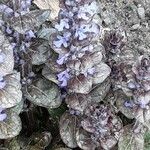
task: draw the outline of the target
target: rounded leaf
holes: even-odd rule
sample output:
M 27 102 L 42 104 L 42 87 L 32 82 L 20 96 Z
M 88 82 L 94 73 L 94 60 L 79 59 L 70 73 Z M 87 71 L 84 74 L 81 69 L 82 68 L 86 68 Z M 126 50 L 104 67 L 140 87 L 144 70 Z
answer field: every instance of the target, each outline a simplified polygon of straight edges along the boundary
M 118 150 L 143 150 L 144 146 L 144 141 L 143 134 L 141 133 L 133 133 L 132 127 L 129 125 L 124 127 L 124 132 L 122 136 L 120 138 L 118 144 Z
M 79 93 L 84 94 L 88 94 L 90 91 L 92 87 L 92 78 L 88 78 L 81 74 L 80 75 L 70 79 L 68 85 L 70 93 L 71 92 Z
M 31 144 L 30 144 L 33 150 L 35 150 L 33 148 L 41 149 L 45 149 L 50 143 L 52 139 L 52 136 L 50 132 L 46 131 L 42 132 L 33 133 L 31 137 L 30 138 Z
M 34 44 L 30 46 L 32 53 L 33 51 L 32 58 L 32 64 L 35 65 L 39 65 L 43 64 L 48 61 L 49 58 L 51 54 L 50 50 L 50 46 L 49 46 L 48 42 L 41 39 L 39 39 L 33 43 Z
M 107 94 L 110 88 L 111 83 L 110 85 L 110 79 L 109 78 L 107 79 L 102 83 L 98 85 L 96 85 L 96 87 L 89 93 L 92 98 L 92 102 L 97 102 L 95 103 L 102 101 L 103 101 L 103 100 Z
M 15 74 L 11 74 L 4 77 L 4 82 L 5 80 L 6 84 L 4 88 L 0 90 L 0 106 L 3 108 L 9 108 L 14 106 L 20 102 L 21 102 L 22 98 L 21 86 L 20 81 L 20 73 L 13 73 Z
M 117 91 L 115 94 L 116 101 L 116 105 L 119 111 L 124 114 L 127 118 L 131 119 L 135 118 L 135 111 L 133 107 L 127 107 L 125 104 L 129 98 L 130 97 L 128 97 L 121 91 Z
M 22 112 L 24 101 L 22 100 L 15 106 L 8 109 L 11 110 L 13 112 L 18 114 L 18 115 Z
M 101 63 L 95 66 L 95 72 L 93 76 L 93 84 L 98 84 L 103 82 L 110 74 L 111 70 L 109 66 L 104 63 Z
M 56 73 L 52 70 L 46 65 L 45 65 L 42 71 L 42 75 L 47 79 L 57 84 L 59 84 L 59 82 L 57 78 L 57 73 Z
M 145 133 L 144 136 L 144 150 L 149 150 L 150 148 L 150 132 L 149 131 Z
M 13 72 L 14 64 L 13 49 L 8 40 L 0 30 L 0 47 L 1 45 L 0 50 L 0 55 L 1 53 L 4 54 L 4 59 L 2 63 L 0 63 L 0 75 L 3 76 L 8 75 L 6 74 L 11 74 Z
M 21 117 L 17 116 L 19 115 L 9 110 L 6 110 L 7 118 L 2 122 L 0 122 L 0 139 L 5 139 L 12 138 L 16 136 L 20 133 L 22 126 L 20 118 Z
M 41 25 L 49 18 L 50 12 L 49 10 L 33 10 L 35 11 L 30 11 L 30 12 L 25 14 L 20 17 L 21 16 L 14 17 L 10 18 L 12 19 L 6 20 L 10 25 L 11 26 L 18 32 L 21 34 L 25 34 L 26 31 L 30 30 L 34 30 L 34 29 L 39 27 Z
M 81 128 L 77 131 L 76 136 L 76 140 L 79 147 L 84 150 L 95 150 L 97 146 L 96 144 L 92 142 L 90 133 L 87 132 Z
M 136 120 L 143 124 L 145 126 L 150 130 L 150 109 L 144 109 L 138 108 L 136 111 L 135 116 Z
M 77 121 L 77 117 L 66 112 L 67 113 L 65 113 L 61 116 L 59 124 L 60 130 L 60 132 L 61 138 L 66 145 L 71 148 L 75 148 L 77 147 L 76 138 L 76 129 Z
M 59 87 L 55 84 L 44 78 L 42 78 L 38 80 L 28 87 L 28 91 L 25 94 L 26 97 L 32 102 L 39 106 L 52 108 L 56 108 L 60 106 L 61 104 L 61 100 L 62 102 L 60 95 L 61 97 Z
M 83 113 L 84 109 L 90 104 L 92 100 L 90 95 L 80 94 L 75 94 L 74 93 L 67 95 L 67 96 L 65 100 L 68 106 L 68 107 L 80 112 L 81 113 Z
M 40 38 L 44 39 L 49 41 L 50 39 L 51 34 L 55 33 L 56 32 L 54 28 L 43 28 L 37 32 L 37 37 Z
M 9 140 L 9 139 L 4 141 L 6 142 L 4 144 L 6 148 L 13 150 L 20 150 L 21 148 L 19 143 L 16 137 L 14 138 Z

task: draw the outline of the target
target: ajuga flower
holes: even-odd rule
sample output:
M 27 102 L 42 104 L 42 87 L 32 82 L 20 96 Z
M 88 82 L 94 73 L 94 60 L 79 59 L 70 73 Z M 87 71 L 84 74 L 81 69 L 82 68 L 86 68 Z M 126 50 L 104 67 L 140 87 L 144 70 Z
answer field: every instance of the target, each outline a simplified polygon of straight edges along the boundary
M 63 87 L 67 86 L 67 80 L 69 80 L 69 78 L 70 78 L 68 73 L 67 70 L 66 70 L 62 72 L 57 75 L 59 81 L 62 82 L 61 85 Z
M 12 15 L 14 11 L 12 10 L 14 9 L 12 9 L 6 5 L 4 4 L 0 4 L 0 12 L 2 12 L 8 15 Z
M 31 39 L 36 37 L 34 32 L 31 30 L 30 30 L 26 32 L 25 35 L 25 40 L 27 41 L 31 41 Z
M 118 70 L 117 74 L 117 78 L 116 79 L 121 83 L 120 86 L 127 96 L 133 97 L 132 98 L 133 100 L 135 105 L 134 106 L 138 105 L 139 107 L 143 108 L 147 108 L 147 105 L 148 107 L 150 101 L 149 97 L 150 91 L 150 60 L 148 56 L 140 56 L 133 66 L 128 66 L 124 64 L 122 66 L 116 65 L 116 70 Z
M 29 12 L 29 8 L 31 5 L 31 0 L 22 0 L 20 3 L 20 8 L 21 12 L 26 12 L 24 13 Z
M 111 54 L 118 54 L 120 53 L 122 48 L 123 48 L 124 44 L 124 35 L 122 34 L 118 31 L 111 31 L 107 33 L 106 32 L 105 37 L 103 42 L 107 55 L 109 56 Z
M 90 92 L 93 84 L 97 84 L 103 82 L 108 76 L 110 72 L 110 68 L 106 65 L 102 65 L 102 56 L 100 48 L 98 46 L 98 40 L 100 33 L 100 26 L 93 21 L 93 16 L 98 13 L 98 9 L 96 1 L 92 1 L 90 0 L 86 1 L 80 0 L 64 0 L 60 2 L 61 9 L 58 18 L 58 22 L 55 23 L 54 26 L 57 32 L 51 35 L 51 45 L 55 52 L 59 54 L 59 58 L 55 61 L 61 66 L 62 65 L 65 67 L 64 72 L 60 72 L 57 76 L 61 86 L 67 86 L 69 92 L 73 92 L 86 94 Z M 103 67 L 103 69 L 99 70 L 99 66 Z M 66 73 L 65 69 L 67 71 L 67 75 Z
M 82 128 L 91 134 L 91 140 L 98 146 L 96 147 L 101 147 L 105 149 L 111 149 L 117 142 L 121 133 L 122 124 L 121 121 L 114 113 L 109 107 L 102 104 L 100 105 L 94 104 L 86 108 L 84 116 L 81 122 L 81 126 L 84 127 Z
M 122 123 L 120 119 L 115 114 L 111 107 L 104 105 L 106 104 L 101 104 L 89 103 L 92 99 L 87 95 L 77 94 L 79 95 L 70 95 L 67 97 L 68 101 L 68 103 L 73 109 L 73 107 L 77 108 L 73 114 L 69 114 L 68 112 L 65 112 L 60 119 L 60 131 L 61 137 L 63 141 L 67 146 L 71 148 L 76 148 L 78 145 L 81 149 L 86 150 L 91 150 L 102 149 L 109 150 L 115 146 L 119 139 L 122 133 Z M 74 100 L 70 104 L 69 100 L 70 98 Z M 74 99 L 76 99 L 79 98 L 78 102 Z M 80 112 L 79 114 L 76 114 L 77 111 Z M 84 101 L 86 98 L 88 102 Z M 81 111 L 82 113 L 82 117 L 81 115 Z
M 55 28 L 59 31 L 63 31 L 64 28 L 69 29 L 69 19 L 64 19 L 60 20 L 60 23 L 55 25 Z
M 61 48 L 59 47 L 64 46 L 66 48 L 69 46 L 68 43 L 70 39 L 71 33 L 67 32 L 68 33 L 64 33 L 63 36 L 59 35 L 57 36 L 57 40 L 52 43 L 58 48 Z
M 132 90 L 133 94 L 134 101 L 140 105 L 140 107 L 145 108 L 147 104 L 148 105 L 150 101 L 149 97 L 150 91 L 150 58 L 147 56 L 140 56 L 138 62 L 136 63 L 135 64 L 132 68 L 133 75 L 132 76 L 133 79 L 129 81 L 128 86 L 131 90 Z

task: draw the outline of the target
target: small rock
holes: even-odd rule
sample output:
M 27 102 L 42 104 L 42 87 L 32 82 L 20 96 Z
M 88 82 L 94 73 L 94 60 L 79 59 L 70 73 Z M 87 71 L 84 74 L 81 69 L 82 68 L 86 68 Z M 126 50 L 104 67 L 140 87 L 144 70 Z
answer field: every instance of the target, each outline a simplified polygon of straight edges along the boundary
M 145 17 L 145 9 L 140 5 L 138 5 L 138 10 L 137 8 L 138 15 L 140 19 L 144 19 Z
M 136 30 L 140 28 L 140 24 L 134 24 L 131 28 L 131 30 Z

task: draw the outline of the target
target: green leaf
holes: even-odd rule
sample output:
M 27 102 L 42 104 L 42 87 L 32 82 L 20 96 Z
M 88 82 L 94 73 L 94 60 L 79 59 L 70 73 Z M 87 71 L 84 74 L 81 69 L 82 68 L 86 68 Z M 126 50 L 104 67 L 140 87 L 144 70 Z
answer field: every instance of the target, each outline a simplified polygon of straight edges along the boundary
M 84 128 L 79 128 L 76 133 L 76 140 L 79 147 L 84 150 L 95 150 L 97 146 L 91 139 L 91 137 L 90 133 L 83 129 Z
M 24 102 L 22 101 L 24 100 L 21 101 L 15 106 L 11 108 L 9 108 L 10 110 L 18 114 L 19 115 L 22 111 Z
M 0 64 L 0 72 L 1 76 L 6 76 L 4 75 L 11 74 L 13 72 L 14 64 L 14 62 L 13 49 L 5 35 L 0 31 L 0 53 L 3 53 L 5 56 L 3 63 Z
M 49 41 L 50 40 L 50 36 L 54 33 L 56 32 L 54 28 L 43 28 L 37 32 L 37 36 L 38 38 L 42 38 Z
M 60 95 L 61 97 L 59 87 L 55 84 L 48 80 L 44 78 L 40 78 L 40 79 L 36 81 L 31 85 L 28 87 L 28 91 L 25 94 L 25 95 L 27 98 L 29 100 L 39 106 L 40 106 L 48 108 L 56 108 L 60 106 L 61 104 L 61 100 L 62 102 Z
M 75 148 L 77 147 L 76 138 L 76 133 L 77 121 L 77 117 L 74 115 L 72 115 L 66 112 L 67 113 L 65 113 L 62 115 L 59 123 L 60 131 L 61 138 L 66 145 L 71 148 Z
M 30 11 L 30 12 L 24 15 L 18 17 L 14 17 L 11 19 L 5 21 L 18 32 L 22 34 L 26 34 L 24 33 L 29 30 L 34 30 L 40 26 L 42 24 L 49 18 L 50 12 L 49 10 L 33 10 L 35 11 Z
M 93 68 L 95 68 L 95 72 L 93 76 L 93 84 L 98 84 L 104 82 L 104 81 L 110 74 L 111 70 L 109 66 L 107 64 L 103 63 L 100 63 Z
M 4 88 L 0 90 L 0 106 L 3 108 L 8 108 L 12 107 L 16 105 L 20 102 L 21 102 L 22 98 L 21 86 L 20 81 L 20 73 L 16 73 L 16 72 L 13 74 L 11 74 L 4 77 L 4 79 L 6 82 L 6 84 Z
M 46 41 L 42 39 L 37 39 L 35 42 L 34 41 L 30 47 L 31 51 L 33 52 L 32 57 L 32 64 L 35 65 L 39 65 L 43 64 L 47 62 L 51 55 L 50 47 L 48 41 Z
M 93 103 L 94 102 L 98 102 L 103 101 L 103 100 L 107 94 L 110 88 L 110 80 L 108 77 L 103 83 L 99 84 L 89 93 L 92 98 Z
M 144 148 L 144 138 L 142 133 L 134 133 L 131 126 L 129 125 L 128 125 L 124 127 L 124 131 L 122 136 L 120 138 L 118 144 L 118 150 L 143 150 Z
M 56 121 L 57 120 L 58 122 L 59 119 L 66 110 L 67 109 L 65 105 L 62 104 L 60 107 L 54 109 L 48 108 L 48 111 L 51 117 Z
M 4 145 L 6 145 L 4 146 L 10 150 L 20 150 L 20 148 L 21 148 L 19 143 L 16 137 L 11 139 L 5 140 L 5 141 Z
M 135 113 L 133 108 L 127 107 L 125 105 L 126 100 L 130 99 L 130 97 L 128 97 L 121 91 L 116 91 L 115 93 L 116 103 L 118 110 L 128 118 L 131 119 L 135 118 Z
M 150 132 L 149 131 L 145 133 L 144 136 L 144 150 L 150 150 Z
M 12 138 L 16 136 L 20 133 L 22 126 L 20 118 L 21 117 L 17 116 L 19 115 L 10 110 L 6 110 L 7 117 L 4 121 L 0 122 L 0 139 L 5 139 Z

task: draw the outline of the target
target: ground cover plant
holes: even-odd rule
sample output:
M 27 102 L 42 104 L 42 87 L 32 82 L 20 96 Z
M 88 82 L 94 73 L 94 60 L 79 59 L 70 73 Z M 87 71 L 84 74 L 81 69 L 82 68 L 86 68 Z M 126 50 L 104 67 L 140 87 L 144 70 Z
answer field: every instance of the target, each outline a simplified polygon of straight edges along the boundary
M 150 1 L 146 0 L 42 0 L 0 0 L 0 150 L 104 150 L 150 150 Z

